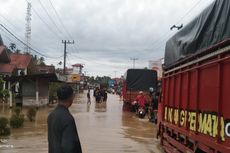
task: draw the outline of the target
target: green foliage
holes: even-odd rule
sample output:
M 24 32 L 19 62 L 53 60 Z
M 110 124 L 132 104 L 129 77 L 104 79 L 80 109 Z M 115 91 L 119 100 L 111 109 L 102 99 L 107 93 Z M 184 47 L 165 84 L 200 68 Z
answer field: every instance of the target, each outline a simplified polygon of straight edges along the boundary
M 16 44 L 12 43 L 10 43 L 9 46 L 10 49 L 14 51 L 16 48 Z
M 39 60 L 39 65 L 43 65 L 41 66 L 45 65 L 45 61 L 44 57 L 40 57 Z
M 23 126 L 24 120 L 24 116 L 25 115 L 21 114 L 21 108 L 17 107 L 14 109 L 14 114 L 11 116 L 10 121 L 10 126 L 13 128 L 19 128 Z
M 0 78 L 0 84 L 3 84 L 4 82 L 4 81 L 1 75 Z
M 50 83 L 49 86 L 49 98 L 51 101 L 55 99 L 57 99 L 57 89 L 63 84 L 59 83 Z
M 99 84 L 104 83 L 102 84 L 108 83 L 109 80 L 111 80 L 111 77 L 107 76 L 99 77 L 101 76 L 96 76 L 96 78 L 92 77 L 90 77 L 88 78 L 88 82 L 92 84 L 97 83 Z
M 6 50 L 8 54 L 14 53 L 10 50 L 12 49 L 9 49 L 7 46 L 6 49 Z
M 16 44 L 15 43 L 11 43 L 10 42 L 9 47 L 7 47 L 8 54 L 9 53 L 14 53 L 12 52 L 19 54 L 21 53 L 21 50 L 17 48 Z
M 4 81 L 2 76 L 0 76 L 0 98 L 4 99 L 5 98 L 9 97 L 9 91 L 6 89 L 3 90 L 3 83 L 6 81 Z
M 46 65 L 44 57 L 40 57 L 40 58 L 36 55 L 32 55 L 32 61 L 29 67 L 28 68 L 27 72 L 29 73 L 27 74 L 35 74 L 39 72 L 35 71 L 38 69 L 36 67 L 40 65 L 41 66 L 45 66 Z M 26 53 L 30 55 L 32 54 L 28 53 Z
M 5 89 L 6 90 L 1 90 L 0 93 L 0 97 L 9 97 L 9 90 Z
M 21 113 L 21 108 L 17 107 L 14 109 L 14 112 L 18 117 Z
M 27 116 L 30 122 L 31 120 L 31 122 L 34 121 L 35 121 L 36 114 L 37 112 L 35 108 L 29 108 L 29 110 L 27 112 Z
M 9 123 L 7 118 L 3 117 L 0 117 L 0 129 L 7 127 L 8 122 Z
M 3 136 L 10 135 L 10 132 L 9 123 L 8 119 L 4 117 L 0 117 L 0 136 Z

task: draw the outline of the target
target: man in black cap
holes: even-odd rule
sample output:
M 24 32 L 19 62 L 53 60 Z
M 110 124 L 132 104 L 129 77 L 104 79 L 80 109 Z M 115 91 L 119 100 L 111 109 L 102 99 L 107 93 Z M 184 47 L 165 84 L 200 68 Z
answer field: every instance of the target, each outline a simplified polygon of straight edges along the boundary
M 75 123 L 75 121 L 73 117 L 70 113 L 68 109 L 72 104 L 73 103 L 74 95 L 73 89 L 69 86 L 65 85 L 58 88 L 57 92 L 58 100 L 58 104 L 56 108 L 49 114 L 48 119 L 48 135 L 49 149 L 49 153 L 82 153 L 80 141 L 78 135 L 77 129 Z

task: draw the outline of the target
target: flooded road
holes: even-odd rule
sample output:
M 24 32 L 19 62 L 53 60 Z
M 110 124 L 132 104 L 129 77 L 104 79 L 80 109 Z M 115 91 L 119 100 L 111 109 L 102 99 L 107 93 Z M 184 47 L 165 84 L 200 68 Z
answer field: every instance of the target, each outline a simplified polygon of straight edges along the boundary
M 95 104 L 94 99 L 91 99 L 91 103 L 87 103 L 86 93 L 77 95 L 73 104 L 70 109 L 75 119 L 82 146 L 83 153 L 128 153 L 132 152 L 137 153 L 158 153 L 162 152 L 160 148 L 159 143 L 156 138 L 155 126 L 146 119 L 139 119 L 132 113 L 122 111 L 122 101 L 120 101 L 118 96 L 114 95 L 108 95 L 108 99 L 107 103 Z M 37 113 L 36 122 L 30 122 L 26 121 L 23 128 L 17 129 L 13 129 L 11 132 L 11 136 L 7 138 L 8 142 L 4 143 L 0 143 L 0 153 L 48 153 L 47 130 L 47 124 L 46 122 L 48 113 L 53 110 L 55 106 L 52 106 L 44 108 L 40 108 Z M 10 114 L 9 110 L 5 107 L 1 106 L 0 111 L 1 116 L 9 116 Z M 24 113 L 27 110 L 23 109 Z

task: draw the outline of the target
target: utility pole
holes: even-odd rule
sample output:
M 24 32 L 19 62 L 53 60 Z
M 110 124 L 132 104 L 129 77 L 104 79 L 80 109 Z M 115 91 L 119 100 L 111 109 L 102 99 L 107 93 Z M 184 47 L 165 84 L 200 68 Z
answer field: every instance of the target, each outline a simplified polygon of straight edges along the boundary
M 66 45 L 69 44 L 74 44 L 74 39 L 71 43 L 68 39 L 68 41 L 64 40 L 62 40 L 62 42 L 64 45 L 64 64 L 63 73 L 65 76 L 66 72 Z
M 114 71 L 115 75 L 115 79 L 116 77 L 116 75 L 117 71 Z
M 137 58 L 131 58 L 130 60 L 134 61 L 133 62 L 133 68 L 135 68 L 135 61 L 139 59 Z

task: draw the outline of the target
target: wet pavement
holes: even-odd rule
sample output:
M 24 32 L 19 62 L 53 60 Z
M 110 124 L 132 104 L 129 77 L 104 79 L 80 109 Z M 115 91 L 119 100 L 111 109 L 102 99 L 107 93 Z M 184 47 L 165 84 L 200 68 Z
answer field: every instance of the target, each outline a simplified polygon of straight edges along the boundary
M 77 95 L 73 104 L 70 109 L 75 119 L 82 146 L 83 153 L 154 153 L 162 153 L 158 140 L 156 138 L 156 126 L 148 121 L 148 119 L 139 119 L 132 113 L 122 111 L 122 101 L 120 101 L 119 96 L 113 95 L 108 95 L 108 99 L 107 103 L 95 103 L 94 99 L 91 99 L 91 103 L 87 103 L 86 93 Z M 3 143 L 0 142 L 0 153 L 48 153 L 47 130 L 47 122 L 46 122 L 48 113 L 53 110 L 55 106 L 48 106 L 50 107 L 40 108 L 37 113 L 36 121 L 32 122 L 26 121 L 23 128 L 11 130 L 11 136 L 7 138 L 7 142 Z M 11 113 L 6 106 L 0 105 L 0 116 L 10 116 Z M 26 112 L 25 108 L 22 112 Z

